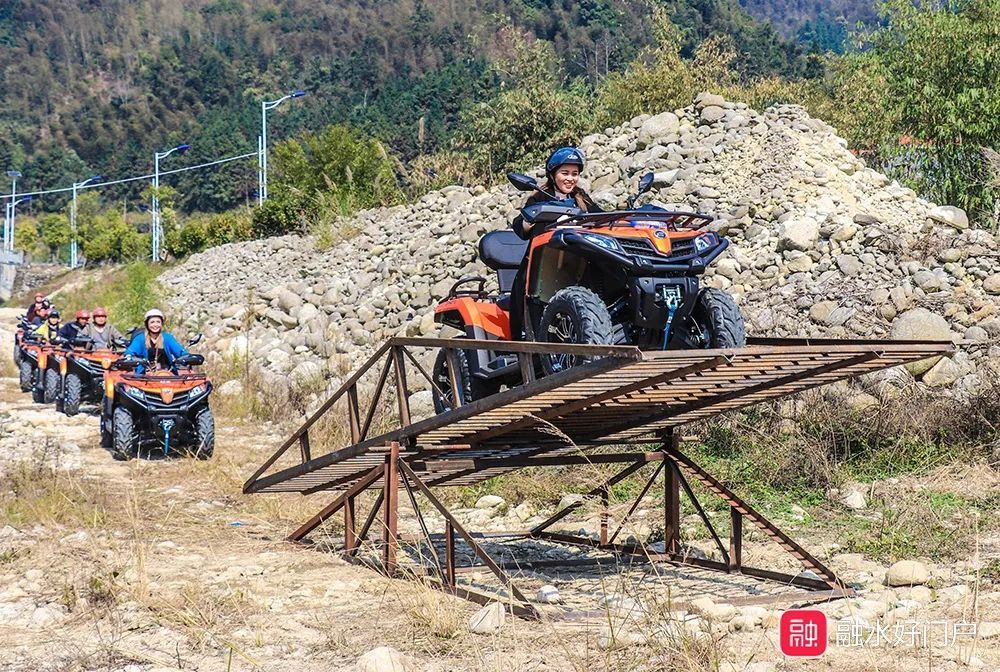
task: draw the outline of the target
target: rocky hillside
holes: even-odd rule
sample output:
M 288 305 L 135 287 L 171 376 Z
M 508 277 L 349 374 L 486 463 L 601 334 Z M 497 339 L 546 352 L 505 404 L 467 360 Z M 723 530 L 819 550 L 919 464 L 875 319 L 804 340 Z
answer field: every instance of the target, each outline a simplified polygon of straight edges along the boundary
M 865 167 L 830 126 L 794 106 L 777 106 L 761 112 L 703 93 L 690 107 L 645 118 L 582 139 L 589 161 L 585 174 L 596 200 L 621 205 L 643 171 L 656 171 L 654 198 L 660 202 L 717 215 L 713 226 L 733 241 L 730 250 L 709 273 L 706 283 L 729 290 L 738 299 L 752 335 L 866 338 L 950 338 L 965 343 L 958 354 L 916 374 L 928 385 L 972 389 L 978 384 L 981 364 L 1000 355 L 1000 246 L 989 232 L 971 229 L 963 211 L 923 201 L 912 191 Z M 224 354 L 248 350 L 270 371 L 295 377 L 338 376 L 391 334 L 433 334 L 432 307 L 459 276 L 487 272 L 476 260 L 475 243 L 486 231 L 506 227 L 524 197 L 508 186 L 489 189 L 451 187 L 429 194 L 413 205 L 364 212 L 343 225 L 358 234 L 328 250 L 317 250 L 311 238 L 290 236 L 223 246 L 199 254 L 161 276 L 171 292 L 173 313 L 186 316 L 188 328 L 203 327 L 211 347 Z

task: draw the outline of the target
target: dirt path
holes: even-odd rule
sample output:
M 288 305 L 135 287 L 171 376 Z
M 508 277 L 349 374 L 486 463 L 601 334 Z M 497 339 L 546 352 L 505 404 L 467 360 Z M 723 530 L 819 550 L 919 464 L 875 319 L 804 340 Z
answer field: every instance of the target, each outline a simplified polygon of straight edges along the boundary
M 786 660 L 777 649 L 777 612 L 762 609 L 688 619 L 693 626 L 667 626 L 665 611 L 659 625 L 624 623 L 619 631 L 619 647 L 607 647 L 607 625 L 532 623 L 510 619 L 496 635 L 471 635 L 466 624 L 475 607 L 405 580 L 389 580 L 341 561 L 338 556 L 285 543 L 282 536 L 325 502 L 288 495 L 243 497 L 240 483 L 281 439 L 279 428 L 220 418 L 215 459 L 205 462 L 183 459 L 155 459 L 118 463 L 98 443 L 98 420 L 92 412 L 66 419 L 52 408 L 34 405 L 10 376 L 0 379 L 0 670 L 285 670 L 303 672 L 358 669 L 357 658 L 377 646 L 390 645 L 411 657 L 406 670 L 811 670 L 810 662 Z M 868 589 L 863 599 L 826 606 L 835 619 L 896 611 L 896 622 L 976 621 L 1000 618 L 1000 593 L 968 581 L 967 572 L 936 573 L 953 578 L 936 591 Z M 998 638 L 978 639 L 973 648 L 832 649 L 822 661 L 828 670 L 965 670 L 967 662 L 986 670 L 1000 669 Z M 850 579 L 883 571 L 861 558 L 846 558 L 834 565 Z M 15 310 L 0 309 L 0 354 L 9 358 Z M 642 585 L 607 589 L 645 597 Z

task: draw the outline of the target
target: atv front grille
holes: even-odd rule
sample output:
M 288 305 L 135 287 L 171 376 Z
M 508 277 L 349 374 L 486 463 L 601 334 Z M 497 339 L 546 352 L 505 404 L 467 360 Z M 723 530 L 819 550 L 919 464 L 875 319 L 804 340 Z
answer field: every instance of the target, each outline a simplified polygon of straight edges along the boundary
M 671 241 L 672 247 L 669 255 L 662 255 L 647 238 L 616 238 L 623 251 L 633 257 L 644 258 L 653 261 L 662 261 L 666 259 L 680 259 L 689 257 L 697 253 L 692 239 Z
M 663 255 L 660 254 L 647 239 L 641 238 L 621 238 L 615 238 L 625 253 L 633 257 L 644 258 L 655 261 L 659 261 L 663 259 Z
M 146 400 L 152 411 L 164 411 L 176 410 L 178 406 L 182 406 L 186 404 L 189 396 L 188 392 L 179 392 L 174 395 L 172 400 L 169 404 L 165 402 L 159 394 L 148 392 L 146 394 Z

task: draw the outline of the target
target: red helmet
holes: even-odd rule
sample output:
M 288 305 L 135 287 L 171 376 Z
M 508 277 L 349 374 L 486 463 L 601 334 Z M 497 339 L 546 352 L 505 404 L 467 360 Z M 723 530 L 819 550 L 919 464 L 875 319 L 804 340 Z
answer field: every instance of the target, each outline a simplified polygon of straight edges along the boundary
M 98 307 L 93 310 L 92 316 L 95 318 L 99 316 L 102 317 L 107 317 L 108 314 L 105 308 L 101 307 Z
M 81 309 L 81 310 L 76 311 L 75 316 L 76 319 L 85 319 L 90 320 L 90 313 L 86 310 Z

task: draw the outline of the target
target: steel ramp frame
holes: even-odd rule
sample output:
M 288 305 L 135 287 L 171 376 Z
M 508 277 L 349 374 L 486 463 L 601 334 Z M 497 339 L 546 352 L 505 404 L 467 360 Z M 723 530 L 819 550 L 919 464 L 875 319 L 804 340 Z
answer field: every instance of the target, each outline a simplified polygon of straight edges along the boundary
M 503 351 L 518 353 L 527 383 L 415 423 L 411 418 L 406 365 L 408 360 L 440 400 L 444 396 L 408 347 L 443 348 L 453 364 L 456 349 L 496 348 L 497 342 L 447 339 L 395 338 L 385 344 L 332 395 L 244 484 L 244 493 L 292 491 L 307 494 L 328 490 L 341 493 L 287 538 L 300 542 L 325 521 L 344 511 L 343 557 L 392 576 L 400 574 L 398 521 L 401 484 L 433 561 L 424 579 L 446 592 L 482 603 L 503 599 L 518 616 L 539 617 L 540 612 L 517 587 L 507 570 L 601 563 L 600 559 L 499 564 L 441 502 L 432 488 L 473 483 L 523 467 L 621 463 L 625 468 L 587 493 L 601 502 L 599 539 L 550 531 L 550 527 L 583 505 L 568 506 L 525 533 L 493 536 L 517 536 L 591 548 L 633 562 L 663 562 L 752 577 L 796 588 L 795 592 L 741 600 L 746 604 L 786 600 L 819 601 L 853 595 L 853 590 L 777 527 L 679 450 L 678 427 L 732 409 L 779 398 L 848 377 L 953 351 L 951 342 L 760 339 L 735 350 L 641 352 L 634 347 L 508 343 Z M 617 537 L 663 473 L 664 552 L 657 552 L 647 546 L 616 543 Z M 819 579 L 747 566 L 742 561 L 743 524 L 748 520 Z M 708 530 L 723 561 L 692 558 L 681 552 L 680 521 L 682 491 Z M 314 457 L 308 431 L 343 398 L 352 444 Z M 658 465 L 614 531 L 610 529 L 609 496 L 611 487 L 653 462 Z M 690 486 L 689 478 L 726 504 L 730 515 L 730 537 L 725 544 Z M 565 353 L 599 358 L 536 381 L 531 357 L 548 353 Z M 493 572 L 507 593 L 503 598 L 458 584 L 457 575 L 483 567 Z M 397 429 L 373 438 L 367 436 L 389 386 L 394 389 Z M 439 556 L 415 494 L 422 494 L 445 520 L 444 559 Z M 381 529 L 380 560 L 373 563 L 358 554 L 377 520 Z M 359 381 L 366 372 L 380 371 L 368 409 L 361 408 Z M 357 527 L 357 498 L 369 489 L 380 492 L 359 531 Z M 455 557 L 456 534 L 483 564 L 458 568 Z M 300 463 L 275 471 L 271 468 L 297 443 Z M 652 446 L 653 452 L 586 452 L 604 446 Z M 459 387 L 449 366 L 453 399 Z

